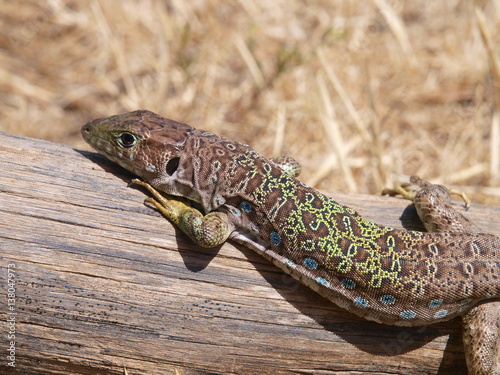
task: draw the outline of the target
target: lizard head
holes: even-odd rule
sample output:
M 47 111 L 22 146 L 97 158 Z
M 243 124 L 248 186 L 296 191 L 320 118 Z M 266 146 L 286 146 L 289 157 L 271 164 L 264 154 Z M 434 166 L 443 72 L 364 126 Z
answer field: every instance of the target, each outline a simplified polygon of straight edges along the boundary
M 180 156 L 188 136 L 194 129 L 188 125 L 169 120 L 147 110 L 140 110 L 90 121 L 82 126 L 82 135 L 86 142 L 107 158 L 147 181 L 166 175 L 172 174 L 177 168 Z

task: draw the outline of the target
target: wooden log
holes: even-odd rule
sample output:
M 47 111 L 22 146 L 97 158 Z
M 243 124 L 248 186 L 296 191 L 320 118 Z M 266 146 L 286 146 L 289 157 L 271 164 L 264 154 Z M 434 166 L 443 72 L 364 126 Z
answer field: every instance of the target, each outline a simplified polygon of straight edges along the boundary
M 227 243 L 217 249 L 202 249 L 192 243 L 154 210 L 143 205 L 144 191 L 127 185 L 131 177 L 127 172 L 94 153 L 55 143 L 0 133 L 0 242 L 1 294 L 0 373 L 39 374 L 329 374 L 369 373 L 374 374 L 466 374 L 459 320 L 426 327 L 408 328 L 389 327 L 362 320 L 335 306 L 295 281 L 249 249 L 233 243 Z M 408 202 L 393 198 L 334 193 L 337 200 L 356 209 L 363 215 L 382 224 L 401 227 L 400 217 Z M 468 215 L 487 231 L 500 235 L 500 208 L 474 205 Z M 413 221 L 405 217 L 405 226 Z

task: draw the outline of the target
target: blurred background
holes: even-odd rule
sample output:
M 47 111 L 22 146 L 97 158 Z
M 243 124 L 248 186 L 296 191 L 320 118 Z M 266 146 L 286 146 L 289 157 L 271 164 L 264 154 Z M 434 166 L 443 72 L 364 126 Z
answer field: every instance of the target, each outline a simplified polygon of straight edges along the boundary
M 148 109 L 178 121 L 247 143 L 266 156 L 290 155 L 303 165 L 302 181 L 320 189 L 374 194 L 415 174 L 462 189 L 476 202 L 500 206 L 500 3 L 496 0 L 410 0 L 320 0 L 316 1 L 272 0 L 169 0 L 46 0 L 0 0 L 0 131 L 24 135 L 90 149 L 80 137 L 80 126 L 88 120 L 138 109 Z

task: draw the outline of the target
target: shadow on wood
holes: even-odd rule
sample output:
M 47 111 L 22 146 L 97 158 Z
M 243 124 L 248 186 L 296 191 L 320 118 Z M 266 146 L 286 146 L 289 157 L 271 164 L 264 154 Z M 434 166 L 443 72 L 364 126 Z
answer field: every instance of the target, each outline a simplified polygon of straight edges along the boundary
M 64 145 L 0 133 L 0 211 L 0 226 L 2 287 L 1 316 L 3 322 L 0 343 L 2 350 L 1 373 L 37 374 L 125 374 L 125 367 L 128 374 L 198 374 L 276 374 L 287 373 L 344 374 L 350 372 L 386 374 L 466 374 L 458 320 L 428 327 L 406 328 L 388 327 L 361 320 L 321 298 L 248 249 L 228 243 L 216 250 L 198 248 L 177 231 L 155 211 L 143 205 L 144 192 L 126 185 L 132 176 L 94 153 L 74 149 Z M 401 227 L 400 214 L 409 204 L 405 201 L 384 197 L 334 194 L 337 200 L 356 209 L 363 215 L 382 224 Z M 468 215 L 486 230 L 500 235 L 500 208 L 473 206 Z M 15 348 L 15 361 L 6 360 L 9 346 Z M 412 219 L 404 218 L 406 225 L 411 225 Z

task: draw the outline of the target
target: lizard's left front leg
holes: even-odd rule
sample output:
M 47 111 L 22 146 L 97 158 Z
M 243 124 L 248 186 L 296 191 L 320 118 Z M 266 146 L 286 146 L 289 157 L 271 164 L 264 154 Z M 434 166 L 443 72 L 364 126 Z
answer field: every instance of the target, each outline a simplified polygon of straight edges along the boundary
M 225 242 L 231 232 L 231 230 L 227 215 L 221 212 L 214 212 L 204 215 L 198 210 L 192 207 L 181 198 L 171 197 L 165 196 L 148 183 L 134 178 L 130 183 L 144 186 L 155 198 L 148 198 L 144 201 L 154 205 L 159 211 L 176 225 L 194 242 L 200 246 L 210 248 L 217 246 Z

